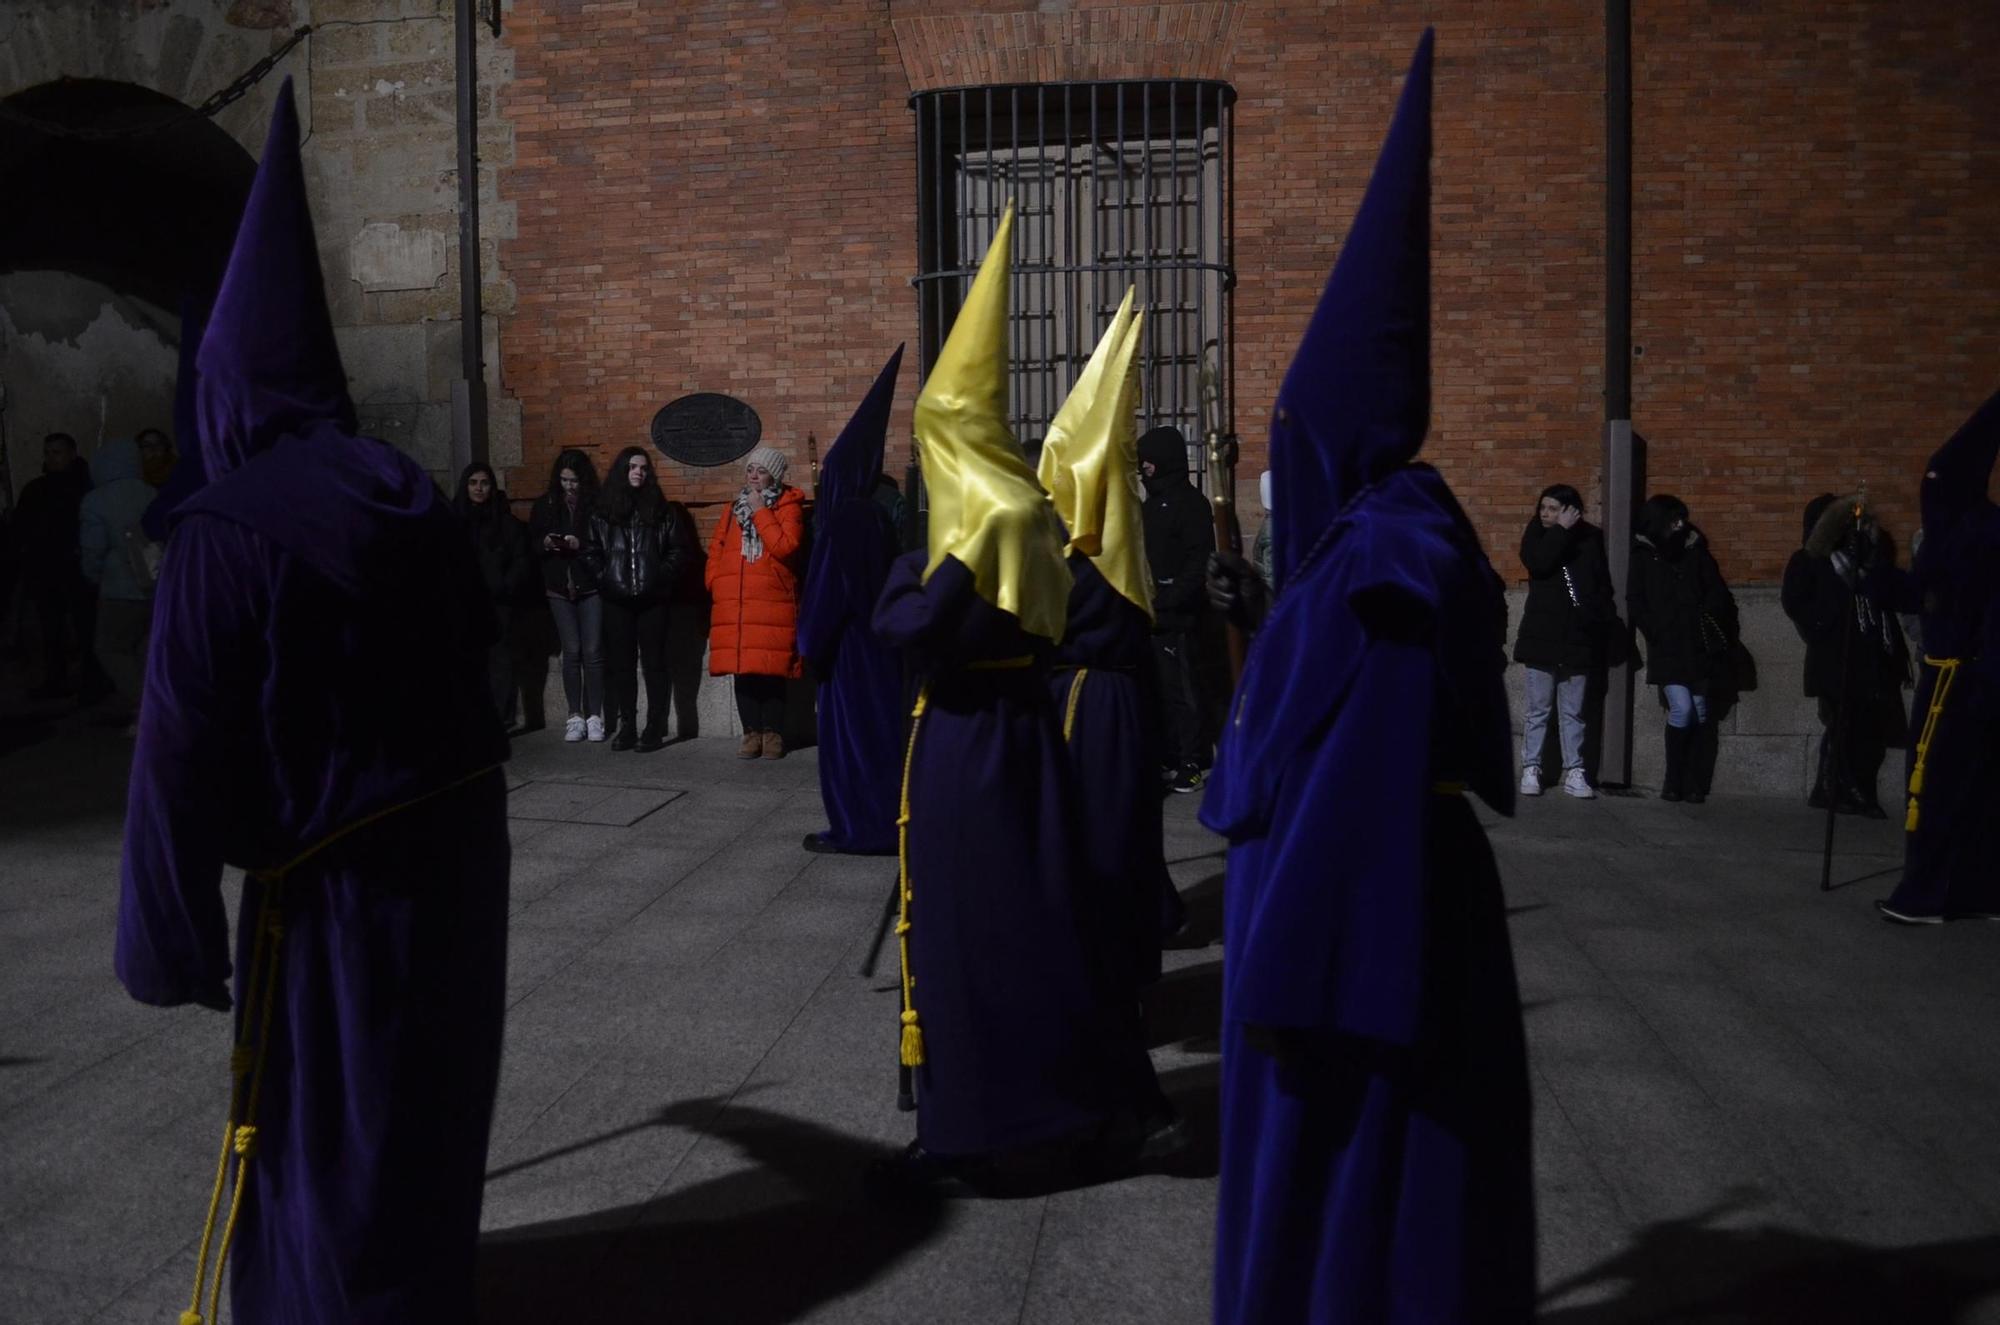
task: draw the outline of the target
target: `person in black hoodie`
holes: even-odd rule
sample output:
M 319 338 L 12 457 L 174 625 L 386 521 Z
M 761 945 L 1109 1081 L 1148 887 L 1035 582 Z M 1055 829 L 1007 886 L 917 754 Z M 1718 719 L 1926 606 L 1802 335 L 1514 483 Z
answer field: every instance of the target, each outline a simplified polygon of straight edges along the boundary
M 1177 428 L 1165 425 L 1151 429 L 1139 438 L 1138 451 L 1145 492 L 1143 523 L 1147 557 L 1153 578 L 1155 617 L 1151 639 L 1159 683 L 1172 791 L 1179 793 L 1195 792 L 1203 784 L 1202 710 L 1194 666 L 1194 634 L 1205 597 L 1204 571 L 1215 542 L 1208 503 L 1188 478 L 1187 444 Z
M 543 590 L 561 643 L 563 681 L 568 710 L 564 738 L 567 742 L 606 740 L 605 675 L 602 642 L 603 614 L 597 578 L 584 555 L 590 541 L 591 518 L 599 502 L 600 484 L 592 459 L 581 450 L 565 449 L 554 461 L 547 490 L 533 507 L 530 522 L 530 543 L 539 555 Z
M 44 657 L 44 680 L 29 693 L 32 699 L 62 698 L 73 693 L 69 672 L 69 653 L 73 646 L 81 657 L 81 687 L 89 693 L 94 673 L 92 651 L 94 596 L 80 569 L 80 502 L 93 485 L 89 465 L 79 457 L 76 440 L 66 433 L 50 433 L 43 441 L 43 473 L 24 487 L 15 512 L 16 543 L 22 562 L 22 582 L 38 613 Z
M 1875 793 L 1877 774 L 1886 754 L 1883 719 L 1885 707 L 1894 704 L 1900 716 L 1900 687 L 1908 680 L 1909 654 L 1895 614 L 1878 607 L 1856 588 L 1885 554 L 1881 534 L 1859 498 L 1843 502 L 1830 493 L 1818 496 L 1805 507 L 1803 543 L 1786 564 L 1781 602 L 1805 644 L 1804 694 L 1817 700 L 1822 731 L 1815 782 L 1807 803 L 1824 809 L 1830 797 L 1837 811 L 1879 819 L 1887 816 Z
M 667 658 L 668 603 L 687 560 L 702 555 L 691 518 L 684 507 L 663 497 L 648 451 L 628 446 L 614 460 L 590 523 L 590 538 L 585 558 L 602 594 L 609 707 L 618 727 L 610 745 L 614 751 L 656 751 L 664 745 L 671 681 Z M 643 734 L 637 731 L 637 681 L 643 668 L 649 717 Z
M 1572 797 L 1588 799 L 1594 796 L 1584 768 L 1584 699 L 1590 671 L 1603 663 L 1603 644 L 1615 618 L 1615 603 L 1602 532 L 1584 519 L 1580 494 L 1570 485 L 1556 484 L 1544 489 L 1521 540 L 1520 557 L 1531 579 L 1513 658 L 1527 668 L 1519 793 L 1529 796 L 1541 795 L 1543 749 L 1551 708 L 1557 709 L 1563 766 L 1562 790 Z
M 1728 689 L 1731 651 L 1738 635 L 1736 604 L 1700 531 L 1689 522 L 1688 507 L 1674 495 L 1656 494 L 1643 503 L 1638 514 L 1626 599 L 1630 618 L 1647 643 L 1646 683 L 1659 687 L 1667 713 L 1665 740 L 1666 767 L 1661 792 L 1662 800 L 1701 803 L 1708 795 L 1713 769 L 1710 695 Z
M 483 461 L 472 462 L 461 473 L 452 506 L 464 524 L 474 546 L 501 635 L 489 650 L 488 676 L 494 707 L 503 725 L 510 723 L 515 700 L 511 637 L 514 611 L 530 581 L 534 568 L 522 523 L 511 513 L 492 467 Z

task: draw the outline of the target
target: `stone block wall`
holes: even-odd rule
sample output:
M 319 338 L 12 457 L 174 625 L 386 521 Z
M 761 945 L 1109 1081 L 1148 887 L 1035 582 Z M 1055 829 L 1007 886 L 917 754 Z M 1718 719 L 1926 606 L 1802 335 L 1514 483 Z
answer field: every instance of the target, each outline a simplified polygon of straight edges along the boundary
M 437 473 L 449 468 L 451 381 L 459 374 L 458 213 L 452 6 L 448 0 L 51 0 L 9 0 L 0 6 L 0 98 L 61 78 L 126 81 L 194 105 L 228 84 L 307 23 L 314 31 L 245 97 L 219 111 L 213 121 L 252 157 L 261 152 L 273 97 L 283 76 L 294 78 L 304 127 L 303 154 L 339 342 L 364 427 L 408 450 Z M 507 395 L 499 372 L 498 327 L 514 301 L 497 252 L 513 233 L 513 209 L 498 195 L 497 171 L 512 161 L 512 129 L 495 107 L 511 72 L 512 54 L 482 28 L 480 44 L 481 179 L 486 360 L 494 461 L 504 468 L 520 460 L 519 409 Z M 38 316 L 37 309 L 11 309 L 17 323 Z

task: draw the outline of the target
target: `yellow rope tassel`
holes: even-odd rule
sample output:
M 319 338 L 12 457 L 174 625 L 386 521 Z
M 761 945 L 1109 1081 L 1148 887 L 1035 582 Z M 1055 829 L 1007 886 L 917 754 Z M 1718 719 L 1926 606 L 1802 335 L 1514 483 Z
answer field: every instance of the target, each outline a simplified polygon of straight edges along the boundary
M 910 790 L 914 751 L 928 700 L 928 681 L 921 686 L 913 708 L 910 735 L 907 743 L 901 788 L 898 824 L 899 848 L 899 913 L 895 931 L 898 939 L 901 967 L 902 1001 L 899 1061 L 904 1067 L 922 1066 L 925 1060 L 923 1036 L 913 1001 L 914 978 L 910 958 L 910 907 L 912 895 L 909 865 L 908 830 L 911 819 Z
M 1938 659 L 1926 656 L 1923 661 L 1939 670 L 1926 720 L 1918 740 L 1916 754 L 1908 784 L 1909 796 L 1905 824 L 1905 833 L 1915 833 L 1920 820 L 1919 798 L 1924 790 L 1926 761 L 1946 700 L 1962 660 L 1957 658 Z
M 226 1262 L 238 1224 L 250 1165 L 260 1143 L 255 1122 L 274 1011 L 279 1000 L 276 992 L 284 931 L 282 906 L 283 886 L 289 874 L 328 847 L 367 826 L 477 780 L 500 767 L 495 764 L 418 797 L 367 816 L 328 835 L 276 870 L 252 871 L 250 877 L 264 885 L 265 892 L 242 997 L 238 1037 L 228 1061 L 232 1079 L 231 1101 L 217 1171 L 199 1247 L 196 1281 L 190 1307 L 179 1315 L 179 1325 L 206 1325 L 200 1309 L 205 1288 L 210 1294 L 209 1320 L 219 1320 Z M 236 1158 L 235 1179 L 216 1257 L 212 1289 L 208 1277 L 208 1258 L 215 1236 L 232 1153 Z
M 1080 667 L 1075 670 L 1066 701 L 1063 728 L 1063 734 L 1066 745 L 1072 739 L 1074 724 L 1083 688 L 1089 669 Z

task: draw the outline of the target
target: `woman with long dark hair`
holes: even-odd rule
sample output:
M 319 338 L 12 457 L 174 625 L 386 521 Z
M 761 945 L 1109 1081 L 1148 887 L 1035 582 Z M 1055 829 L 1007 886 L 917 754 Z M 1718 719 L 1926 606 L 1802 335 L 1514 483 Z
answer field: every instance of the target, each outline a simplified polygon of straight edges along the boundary
M 511 723 L 514 704 L 514 677 L 511 648 L 514 609 L 529 582 L 533 567 L 522 524 L 510 511 L 493 469 L 484 461 L 474 461 L 462 471 L 452 505 L 467 529 L 483 574 L 489 600 L 500 627 L 498 640 L 489 651 L 488 677 L 494 706 L 503 724 Z
M 685 560 L 700 553 L 690 516 L 682 505 L 664 498 L 649 453 L 639 446 L 622 449 L 610 467 L 591 523 L 586 561 L 597 579 L 602 605 L 609 708 L 617 726 L 610 745 L 613 750 L 651 752 L 663 746 L 671 685 L 666 655 L 668 602 Z M 637 728 L 637 680 L 643 669 L 647 697 L 647 724 L 642 734 Z
M 1738 633 L 1737 607 L 1701 532 L 1690 521 L 1687 505 L 1672 494 L 1655 494 L 1638 511 L 1627 595 L 1630 618 L 1647 642 L 1647 683 L 1659 687 L 1667 712 L 1662 800 L 1702 803 L 1710 788 L 1714 759 L 1710 696 L 1730 686 L 1731 653 Z
M 568 712 L 563 739 L 569 742 L 606 740 L 605 676 L 602 643 L 603 612 L 598 580 L 585 555 L 591 536 L 591 519 L 598 506 L 600 484 L 594 464 L 585 452 L 573 448 L 564 450 L 553 463 L 547 491 L 534 505 L 530 523 L 531 540 L 540 557 L 544 591 L 560 641 L 563 679 Z

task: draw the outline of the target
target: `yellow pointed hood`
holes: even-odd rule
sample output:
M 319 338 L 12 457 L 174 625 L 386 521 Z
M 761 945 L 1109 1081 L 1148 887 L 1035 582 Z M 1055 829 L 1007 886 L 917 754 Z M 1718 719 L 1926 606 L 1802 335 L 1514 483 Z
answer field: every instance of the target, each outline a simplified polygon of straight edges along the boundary
M 1135 367 L 1143 331 L 1143 315 L 1132 312 L 1134 292 L 1129 290 L 1116 315 L 1051 426 L 1042 456 L 1041 478 L 1053 495 L 1056 511 L 1071 535 L 1067 551 L 1089 555 L 1114 589 L 1152 617 L 1152 577 L 1145 558 L 1136 446 L 1136 414 L 1140 382 Z
M 914 422 L 929 502 L 927 579 L 949 555 L 971 570 L 978 595 L 994 606 L 1017 617 L 1026 632 L 1057 642 L 1062 636 L 1071 581 L 1050 502 L 1009 431 L 1006 420 L 1009 273 L 1014 211 L 1010 204 L 917 401 Z
M 1074 550 L 1077 518 L 1077 494 L 1070 471 L 1077 457 L 1094 442 L 1091 426 L 1093 411 L 1100 413 L 1100 387 L 1104 380 L 1107 361 L 1115 354 L 1131 326 L 1136 289 L 1129 286 L 1125 296 L 1067 396 L 1049 424 L 1039 457 L 1038 476 L 1042 486 L 1051 496 L 1056 516 L 1071 533 L 1071 545 Z

